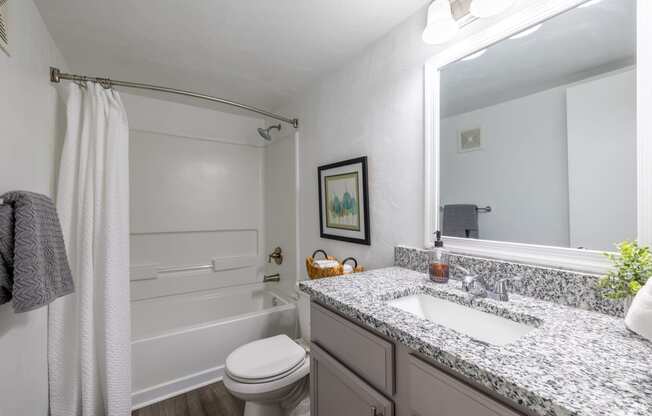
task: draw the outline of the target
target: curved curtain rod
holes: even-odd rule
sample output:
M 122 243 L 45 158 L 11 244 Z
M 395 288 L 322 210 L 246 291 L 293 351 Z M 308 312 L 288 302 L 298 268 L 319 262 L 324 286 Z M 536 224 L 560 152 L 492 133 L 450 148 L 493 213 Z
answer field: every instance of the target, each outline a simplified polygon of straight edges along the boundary
M 223 104 L 235 107 L 249 111 L 271 118 L 288 123 L 297 129 L 300 121 L 296 118 L 289 118 L 281 115 L 275 114 L 259 108 L 238 103 L 233 101 L 194 92 L 166 87 L 148 84 L 123 81 L 114 80 L 106 78 L 93 77 L 66 73 L 62 73 L 58 68 L 50 67 L 50 81 L 54 83 L 58 83 L 62 80 L 68 80 L 78 82 L 93 82 L 98 83 L 106 88 L 114 86 L 118 86 L 156 91 L 167 93 L 187 96 L 204 100 Z

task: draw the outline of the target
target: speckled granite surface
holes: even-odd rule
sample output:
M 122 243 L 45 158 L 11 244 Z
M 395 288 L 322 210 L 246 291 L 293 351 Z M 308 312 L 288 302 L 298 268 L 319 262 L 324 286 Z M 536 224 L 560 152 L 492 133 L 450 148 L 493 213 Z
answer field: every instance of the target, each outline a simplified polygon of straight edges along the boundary
M 450 259 L 451 266 L 459 265 L 474 273 L 482 276 L 489 283 L 494 285 L 496 279 L 518 275 L 522 276 L 523 280 L 515 285 L 508 283 L 510 292 L 551 302 L 620 317 L 624 315 L 623 302 L 606 299 L 601 295 L 602 291 L 597 285 L 600 276 L 590 274 L 498 260 L 482 258 L 453 254 Z M 395 250 L 395 265 L 421 272 L 426 272 L 428 260 L 427 250 L 398 246 Z M 452 267 L 452 278 L 461 277 L 460 273 Z
M 425 274 L 403 268 L 393 267 L 342 277 L 301 282 L 299 288 L 315 299 L 357 322 L 369 327 L 427 356 L 446 367 L 541 415 L 565 416 L 570 415 L 593 416 L 652 416 L 652 344 L 625 329 L 622 319 L 513 294 L 509 302 L 499 302 L 488 299 L 471 300 L 456 280 L 444 285 L 432 284 Z M 513 343 L 500 347 L 484 344 L 447 328 L 386 305 L 387 301 L 406 295 L 428 293 L 539 327 Z

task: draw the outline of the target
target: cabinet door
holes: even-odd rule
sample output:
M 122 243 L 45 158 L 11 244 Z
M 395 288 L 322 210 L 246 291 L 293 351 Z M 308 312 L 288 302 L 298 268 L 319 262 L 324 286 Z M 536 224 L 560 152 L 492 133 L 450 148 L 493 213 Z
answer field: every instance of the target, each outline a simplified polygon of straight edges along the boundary
M 313 302 L 311 309 L 311 328 L 312 342 L 316 343 L 340 362 L 381 392 L 389 396 L 393 395 L 395 390 L 394 381 L 394 345 L 367 330 Z
M 410 401 L 411 415 L 417 416 L 523 416 L 516 412 L 478 391 L 446 374 L 440 370 L 414 356 L 410 356 L 409 372 L 410 380 Z
M 387 399 L 350 371 L 318 346 L 314 342 L 311 346 L 311 416 L 393 416 L 393 403 Z

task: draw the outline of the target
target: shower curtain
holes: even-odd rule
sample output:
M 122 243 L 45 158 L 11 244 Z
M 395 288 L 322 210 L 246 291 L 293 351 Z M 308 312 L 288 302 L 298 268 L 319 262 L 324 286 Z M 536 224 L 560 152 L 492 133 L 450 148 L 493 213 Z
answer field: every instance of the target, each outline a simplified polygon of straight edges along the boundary
M 50 305 L 48 317 L 48 360 L 50 411 L 51 416 L 128 416 L 131 409 L 129 268 L 129 198 L 128 159 L 128 127 L 126 113 L 118 93 L 93 83 L 81 86 L 71 82 L 65 92 L 67 123 L 63 152 L 61 158 L 57 196 L 57 207 L 63 229 L 76 291 L 73 295 L 61 298 Z

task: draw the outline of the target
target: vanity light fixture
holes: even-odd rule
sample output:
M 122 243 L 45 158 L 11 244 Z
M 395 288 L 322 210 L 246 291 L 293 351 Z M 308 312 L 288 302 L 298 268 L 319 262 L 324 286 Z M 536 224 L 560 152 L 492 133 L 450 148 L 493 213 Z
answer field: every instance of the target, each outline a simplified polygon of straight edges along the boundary
M 422 37 L 423 41 L 428 44 L 434 45 L 446 43 L 454 37 L 459 30 L 459 26 L 453 17 L 452 13 L 451 6 L 448 0 L 436 0 L 428 7 L 427 24 L 423 32 Z
M 513 40 L 523 38 L 528 36 L 538 31 L 543 25 L 544 24 L 539 24 L 530 28 L 518 33 L 515 35 L 509 38 L 509 39 Z
M 489 48 L 485 48 L 464 58 L 461 59 L 461 61 L 468 61 L 476 59 L 480 57 L 486 53 L 488 49 Z
M 589 7 L 597 4 L 603 1 L 604 0 L 591 0 L 578 6 L 580 8 Z
M 514 4 L 515 0 L 472 0 L 470 8 L 470 13 L 474 16 L 480 18 L 484 18 L 493 16 L 501 13 L 505 11 Z

